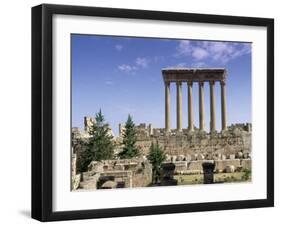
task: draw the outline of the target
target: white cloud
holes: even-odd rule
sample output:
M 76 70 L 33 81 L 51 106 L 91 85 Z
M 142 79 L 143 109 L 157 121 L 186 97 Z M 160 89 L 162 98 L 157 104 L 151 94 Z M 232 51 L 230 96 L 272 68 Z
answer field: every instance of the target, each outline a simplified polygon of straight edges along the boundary
M 200 61 L 208 59 L 212 61 L 225 64 L 229 61 L 241 56 L 251 53 L 251 44 L 247 43 L 222 42 L 212 41 L 191 41 L 183 40 L 178 42 L 179 43 L 176 49 L 177 53 L 176 56 L 190 56 L 194 62 Z
M 199 68 L 206 67 L 207 65 L 205 62 L 201 61 L 197 61 L 190 64 L 185 63 L 187 62 L 181 62 L 175 65 L 169 66 L 167 67 L 176 68 L 190 67 Z
M 200 62 L 196 62 L 192 63 L 192 65 L 191 66 L 195 68 L 200 68 L 205 67 L 208 65 L 204 62 L 198 61 Z
M 179 43 L 178 47 L 177 48 L 177 55 L 189 55 L 191 53 L 192 49 L 191 42 L 188 40 L 181 40 Z
M 117 44 L 119 45 L 115 45 L 115 49 L 118 51 L 122 51 L 123 47 L 124 46 Z
M 188 66 L 187 65 L 187 63 L 183 62 L 179 63 L 174 67 L 180 68 Z
M 129 74 L 135 74 L 135 72 L 139 69 L 143 68 L 147 68 L 150 61 L 149 59 L 144 57 L 142 58 L 143 57 L 138 57 L 137 59 L 136 57 L 135 63 L 131 65 L 127 64 L 123 64 L 118 66 L 118 69 L 121 71 L 125 72 Z
M 160 62 L 165 60 L 166 56 L 154 56 L 152 59 L 153 62 L 156 63 Z
M 209 53 L 204 49 L 199 47 L 195 47 L 194 49 L 193 47 L 192 54 L 193 58 L 196 60 L 201 60 L 207 57 L 208 57 Z
M 136 59 L 136 65 L 140 66 L 141 67 L 146 68 L 148 66 L 149 62 L 150 61 L 146 58 L 143 58 L 139 57 Z
M 119 65 L 118 68 L 119 70 L 125 72 L 129 74 L 134 74 L 137 69 L 137 68 L 136 66 L 132 66 L 127 64 L 121 64 L 123 65 Z

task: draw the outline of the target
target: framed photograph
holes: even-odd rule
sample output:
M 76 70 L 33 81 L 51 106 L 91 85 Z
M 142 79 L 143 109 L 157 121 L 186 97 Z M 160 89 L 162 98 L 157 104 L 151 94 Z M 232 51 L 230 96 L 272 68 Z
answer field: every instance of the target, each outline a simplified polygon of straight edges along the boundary
M 41 221 L 47 221 L 173 213 L 265 207 L 274 206 L 274 19 L 152 11 L 43 4 L 32 8 L 32 217 Z

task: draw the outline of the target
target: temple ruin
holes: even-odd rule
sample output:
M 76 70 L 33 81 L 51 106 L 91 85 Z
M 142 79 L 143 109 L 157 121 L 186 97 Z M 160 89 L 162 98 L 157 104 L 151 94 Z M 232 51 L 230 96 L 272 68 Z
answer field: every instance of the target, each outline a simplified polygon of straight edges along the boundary
M 215 100 L 215 96 L 214 92 L 215 82 L 220 82 L 221 88 L 221 112 L 222 130 L 227 130 L 226 113 L 226 79 L 227 73 L 225 69 L 217 68 L 219 69 L 201 69 L 179 68 L 168 68 L 162 70 L 162 73 L 165 86 L 165 128 L 168 133 L 170 130 L 170 83 L 176 83 L 177 97 L 177 106 L 176 110 L 177 114 L 177 130 L 182 132 L 182 84 L 187 83 L 188 93 L 188 131 L 194 131 L 194 118 L 192 89 L 193 83 L 198 83 L 199 87 L 199 127 L 201 131 L 205 131 L 205 117 L 204 94 L 204 82 L 209 83 L 210 89 L 210 132 L 216 131 L 216 117 Z
M 202 174 L 203 170 L 202 165 L 211 160 L 215 166 L 214 171 L 218 173 L 225 172 L 239 172 L 246 169 L 251 171 L 251 164 L 252 128 L 251 123 L 227 124 L 226 87 L 227 69 L 219 68 L 193 69 L 194 68 L 164 68 L 162 70 L 165 92 L 165 128 L 153 128 L 153 123 L 147 124 L 143 123 L 136 125 L 137 135 L 137 140 L 136 145 L 140 152 L 140 157 L 136 159 L 120 160 L 122 159 L 107 160 L 100 162 L 93 161 L 89 166 L 89 170 L 84 172 L 78 177 L 77 172 L 73 172 L 75 180 L 75 188 L 91 189 L 114 187 L 138 187 L 147 186 L 151 181 L 151 166 L 146 157 L 149 151 L 150 144 L 157 142 L 164 151 L 166 155 L 166 159 L 165 163 L 174 163 L 173 172 L 177 175 L 185 175 Z M 90 117 L 84 117 L 84 129 L 72 128 L 72 136 L 73 160 L 72 171 L 79 163 L 79 159 L 85 147 L 80 143 L 86 143 L 90 137 L 89 131 L 95 120 Z M 176 129 L 171 128 L 170 117 L 170 87 L 174 82 L 176 85 Z M 216 119 L 215 96 L 214 92 L 216 82 L 220 83 L 221 101 L 221 129 L 217 131 Z M 205 118 L 205 101 L 204 84 L 209 83 L 210 91 L 209 95 L 210 101 L 210 130 L 206 131 Z M 193 93 L 192 88 L 195 83 L 198 83 L 199 97 L 199 125 L 195 127 L 194 118 Z M 183 84 L 187 84 L 187 91 L 188 113 L 186 116 L 188 120 L 188 125 L 182 126 L 182 88 Z M 116 148 L 115 152 L 119 153 L 122 149 L 123 134 L 125 130 L 124 124 L 119 124 L 119 135 L 115 136 L 110 129 L 110 132 L 114 137 Z M 162 177 L 174 181 L 164 173 Z

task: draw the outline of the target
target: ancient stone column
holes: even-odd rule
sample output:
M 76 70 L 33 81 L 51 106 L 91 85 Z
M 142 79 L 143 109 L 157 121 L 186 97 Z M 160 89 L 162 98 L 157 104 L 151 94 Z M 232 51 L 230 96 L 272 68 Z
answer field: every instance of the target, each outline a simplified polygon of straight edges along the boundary
M 204 131 L 205 129 L 205 117 L 204 113 L 205 115 L 204 102 L 204 83 L 205 82 L 201 81 L 199 83 L 199 125 L 200 131 Z
M 180 131 L 182 130 L 182 86 L 181 82 L 178 82 L 176 83 L 177 87 L 177 130 Z
M 165 82 L 165 128 L 168 133 L 170 130 L 170 82 Z
M 214 89 L 215 81 L 211 81 L 209 82 L 210 86 L 210 132 L 214 132 L 216 129 L 216 122 L 215 117 L 216 119 L 215 108 L 215 98 Z
M 192 82 L 190 81 L 187 82 L 188 86 L 188 130 L 191 131 L 189 132 L 194 131 L 194 123 L 193 110 L 192 93 Z
M 227 129 L 227 125 L 226 120 L 227 120 L 226 115 L 226 86 L 225 81 L 221 81 L 220 84 L 221 82 L 221 115 L 222 125 L 222 129 L 223 131 Z

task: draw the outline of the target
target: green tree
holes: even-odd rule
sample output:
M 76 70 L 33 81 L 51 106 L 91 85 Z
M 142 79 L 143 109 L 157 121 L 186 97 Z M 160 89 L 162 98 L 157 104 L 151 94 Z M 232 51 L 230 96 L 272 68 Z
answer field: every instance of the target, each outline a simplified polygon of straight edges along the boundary
M 88 166 L 91 161 L 92 161 L 93 157 L 91 152 L 89 151 L 88 144 L 84 142 L 81 140 L 80 139 L 74 147 L 77 150 L 76 153 L 77 158 L 76 161 L 77 172 L 79 173 L 87 171 Z
M 131 116 L 129 114 L 125 125 L 125 130 L 123 136 L 123 143 L 122 141 L 123 146 L 124 146 L 122 151 L 119 153 L 119 157 L 122 159 L 128 159 L 133 158 L 138 156 L 139 154 L 138 148 L 136 146 L 137 137 L 137 133 L 136 128 Z
M 251 170 L 247 169 L 244 169 L 243 171 L 244 173 L 241 178 L 243 180 L 248 181 L 251 177 Z
M 114 149 L 115 145 L 114 144 L 113 137 L 110 132 L 109 124 L 104 122 L 105 121 L 104 117 L 100 109 L 100 111 L 96 114 L 95 120 L 96 118 L 96 123 L 94 123 L 89 133 L 90 133 L 91 137 L 89 141 L 89 146 L 92 148 L 94 160 L 99 161 L 108 159 L 112 159 L 114 154 Z
M 95 160 L 96 161 L 111 159 L 114 157 L 114 151 L 115 145 L 113 139 L 113 137 L 110 132 L 109 124 L 105 123 L 105 119 L 100 109 L 96 116 L 95 115 L 96 122 L 92 126 L 89 132 L 90 136 L 89 141 L 83 154 L 83 165 L 81 168 L 86 172 L 87 168 L 91 161 Z
M 147 157 L 150 162 L 152 165 L 152 171 L 153 173 L 152 178 L 153 176 L 152 181 L 153 183 L 157 183 L 159 182 L 161 166 L 162 162 L 165 161 L 166 157 L 164 152 L 160 146 L 159 147 L 158 141 L 155 145 L 152 141 L 152 143 L 150 147 L 149 153 Z

